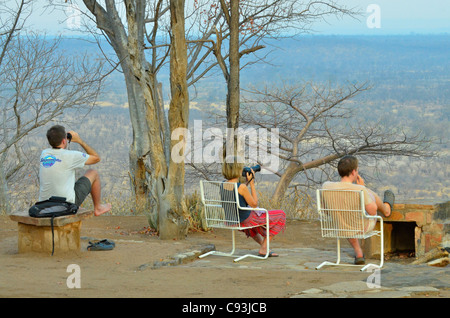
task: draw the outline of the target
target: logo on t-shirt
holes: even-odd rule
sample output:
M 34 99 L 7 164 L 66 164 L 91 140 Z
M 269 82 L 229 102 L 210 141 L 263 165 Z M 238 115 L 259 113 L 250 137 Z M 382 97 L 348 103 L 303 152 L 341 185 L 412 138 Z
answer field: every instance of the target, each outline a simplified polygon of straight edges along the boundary
M 48 155 L 46 156 L 40 160 L 43 166 L 43 167 L 47 168 L 51 167 L 57 162 L 62 162 L 60 161 L 62 160 L 58 159 L 52 155 Z

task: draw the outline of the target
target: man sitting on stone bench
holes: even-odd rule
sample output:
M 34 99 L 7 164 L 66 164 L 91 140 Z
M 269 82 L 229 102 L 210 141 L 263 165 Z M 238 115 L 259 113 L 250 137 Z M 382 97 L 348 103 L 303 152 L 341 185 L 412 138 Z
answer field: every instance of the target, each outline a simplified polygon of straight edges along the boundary
M 67 201 L 80 206 L 90 192 L 93 201 L 94 209 L 94 215 L 98 216 L 111 210 L 111 204 L 101 204 L 101 187 L 99 173 L 95 170 L 89 169 L 84 175 L 75 182 L 75 169 L 98 163 L 100 158 L 96 151 L 80 138 L 79 134 L 73 131 L 66 134 L 65 127 L 56 124 L 47 131 L 47 138 L 51 147 L 42 151 L 40 159 L 39 182 L 40 180 L 39 201 L 46 200 L 53 196 L 65 197 Z M 79 144 L 86 152 L 86 153 L 66 149 L 71 141 Z

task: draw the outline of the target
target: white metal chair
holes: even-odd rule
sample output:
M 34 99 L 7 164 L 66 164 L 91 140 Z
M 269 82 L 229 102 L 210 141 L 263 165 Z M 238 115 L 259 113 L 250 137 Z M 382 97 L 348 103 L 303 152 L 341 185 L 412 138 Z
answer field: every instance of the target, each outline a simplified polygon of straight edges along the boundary
M 361 271 L 365 270 L 372 267 L 378 269 L 383 266 L 384 258 L 383 225 L 383 220 L 381 216 L 371 216 L 365 213 L 365 208 L 363 191 L 353 190 L 334 190 L 318 189 L 316 193 L 317 195 L 317 207 L 321 224 L 322 237 L 337 238 L 337 261 L 334 263 L 325 261 L 315 268 L 318 269 L 326 265 L 343 266 L 362 266 Z M 380 265 L 370 264 L 364 265 L 340 264 L 340 238 L 348 238 L 365 239 L 375 235 L 380 236 Z M 378 219 L 380 222 L 380 230 L 373 230 L 374 225 Z
M 266 227 L 268 236 L 269 222 L 269 216 L 266 209 L 258 208 L 241 207 L 239 204 L 237 183 L 214 181 L 208 181 L 200 180 L 201 197 L 204 208 L 207 227 L 214 228 L 228 229 L 232 231 L 232 248 L 231 252 L 227 253 L 216 251 L 211 251 L 198 257 L 201 258 L 211 255 L 236 257 L 235 252 L 235 231 L 247 229 L 253 227 L 245 227 L 241 226 L 239 216 L 239 209 L 244 210 L 251 210 L 264 212 L 266 216 L 266 223 L 262 226 Z M 247 257 L 251 257 L 261 259 L 266 259 L 269 255 L 269 240 L 267 240 L 267 251 L 265 256 L 261 256 L 250 254 L 243 255 L 236 258 L 233 262 L 237 262 Z

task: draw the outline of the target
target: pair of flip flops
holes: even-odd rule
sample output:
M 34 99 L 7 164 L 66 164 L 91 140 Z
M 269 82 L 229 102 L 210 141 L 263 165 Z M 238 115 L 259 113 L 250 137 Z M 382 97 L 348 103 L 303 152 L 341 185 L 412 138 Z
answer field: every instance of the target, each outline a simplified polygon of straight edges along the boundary
M 89 246 L 88 244 L 87 250 L 92 251 L 111 250 L 115 247 L 115 243 L 113 241 L 106 239 L 102 239 L 104 240 L 95 241 L 93 242 L 89 241 Z

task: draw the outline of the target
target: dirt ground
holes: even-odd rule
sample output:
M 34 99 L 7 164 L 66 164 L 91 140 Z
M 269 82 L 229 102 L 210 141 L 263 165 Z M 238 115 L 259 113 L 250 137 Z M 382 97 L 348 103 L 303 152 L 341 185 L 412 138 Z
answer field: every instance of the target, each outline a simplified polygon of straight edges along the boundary
M 125 298 L 129 297 L 200 298 L 249 298 L 284 298 L 303 290 L 344 281 L 363 279 L 368 275 L 357 272 L 329 273 L 325 271 L 307 271 L 270 270 L 263 267 L 232 267 L 228 269 L 213 267 L 166 266 L 156 269 L 139 270 L 139 266 L 160 261 L 199 245 L 211 243 L 219 250 L 228 250 L 230 246 L 230 231 L 219 231 L 190 233 L 185 240 L 175 241 L 164 241 L 145 232 L 147 225 L 145 217 L 129 216 L 108 216 L 94 217 L 84 221 L 82 229 L 82 246 L 79 252 L 53 256 L 35 253 L 19 254 L 17 247 L 17 224 L 5 216 L 0 216 L 0 297 L 113 297 Z M 277 248 L 304 247 L 335 250 L 335 240 L 322 240 L 318 222 L 300 221 L 289 221 L 285 232 L 278 235 L 271 246 L 275 252 Z M 89 238 L 100 239 L 107 238 L 115 241 L 116 247 L 110 251 L 86 251 Z M 69 289 L 66 282 L 70 274 L 67 269 L 70 264 L 78 264 L 81 275 L 81 289 Z M 237 234 L 237 247 L 242 248 L 257 249 L 257 244 L 242 233 Z M 231 265 L 233 260 L 227 258 Z

